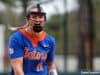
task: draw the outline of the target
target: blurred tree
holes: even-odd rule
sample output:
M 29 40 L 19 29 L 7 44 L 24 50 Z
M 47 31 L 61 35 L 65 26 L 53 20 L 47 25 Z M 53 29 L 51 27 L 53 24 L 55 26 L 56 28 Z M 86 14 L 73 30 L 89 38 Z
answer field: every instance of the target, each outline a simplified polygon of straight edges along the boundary
M 94 10 L 94 19 L 95 33 L 95 45 L 94 56 L 96 57 L 100 57 L 100 0 L 93 0 Z
M 62 50 L 63 48 L 64 60 L 64 71 L 67 71 L 67 65 L 66 67 L 67 62 L 66 59 L 67 61 L 68 51 L 68 13 L 66 13 L 66 0 L 63 0 L 63 5 L 64 11 L 63 9 L 64 13 L 62 21 L 63 20 L 62 24 L 63 26 L 63 47 Z
M 93 24 L 94 26 L 93 17 L 93 8 L 92 1 L 90 0 L 79 0 L 79 2 L 80 6 L 78 15 L 79 19 L 78 20 L 79 34 L 79 41 L 78 39 L 79 43 L 78 49 L 79 63 L 79 70 L 81 70 L 92 71 L 93 69 L 93 56 L 94 42 L 94 29 Z
M 26 16 L 26 9 L 28 5 L 29 0 L 19 0 L 23 3 L 22 4 L 24 11 L 23 11 Z
M 23 26 L 26 22 L 26 9 L 30 0 L 20 0 L 22 4 L 23 10 L 23 12 L 20 19 L 20 22 Z
M 62 30 L 63 32 L 62 27 L 62 23 L 61 25 L 62 21 L 61 22 L 62 15 L 60 14 L 53 14 L 47 21 L 45 27 L 46 25 L 46 28 L 47 32 L 51 34 L 55 37 L 57 44 L 57 53 L 60 53 L 61 55 L 62 51 L 62 38 L 63 40 L 62 34 Z
M 60 29 L 60 25 L 61 21 L 60 18 L 59 20 L 60 14 L 54 14 L 54 16 L 53 14 L 47 22 L 48 26 L 48 28 L 49 28 L 54 31 L 58 31 Z
M 1 0 L 1 2 L 2 2 L 9 5 L 13 4 L 13 0 Z
M 9 19 L 8 18 L 9 15 L 6 14 L 10 12 L 9 11 L 10 6 L 12 6 L 13 5 L 12 0 L 1 0 L 2 3 L 3 1 L 4 5 L 5 3 L 6 9 L 4 13 L 0 13 L 0 14 L 2 18 L 3 19 L 0 19 L 1 20 L 3 21 L 0 23 L 4 24 L 6 29 L 5 30 L 5 41 L 4 39 L 5 43 L 5 44 L 4 48 L 5 46 L 4 53 L 4 58 L 3 56 L 4 60 L 3 58 L 4 66 L 3 64 L 4 68 L 4 72 L 8 72 L 9 65 L 7 51 L 6 46 L 7 48 L 6 42 L 7 44 L 7 40 L 8 36 L 7 38 L 8 33 L 7 28 L 7 24 L 8 20 L 11 20 Z M 3 14 L 3 15 L 2 16 L 2 14 Z M 10 16 L 10 18 L 11 18 L 11 17 Z

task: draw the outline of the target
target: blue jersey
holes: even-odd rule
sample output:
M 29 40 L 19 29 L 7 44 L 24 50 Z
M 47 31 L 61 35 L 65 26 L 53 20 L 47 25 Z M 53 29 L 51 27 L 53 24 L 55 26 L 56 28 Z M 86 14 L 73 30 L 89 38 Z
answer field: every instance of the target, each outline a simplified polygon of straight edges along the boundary
M 55 47 L 55 41 L 53 37 L 45 32 L 42 32 L 42 34 L 38 36 L 34 37 L 28 33 L 25 29 L 23 29 L 21 30 L 16 32 L 12 35 L 11 36 L 9 39 L 8 47 L 8 51 L 10 59 L 19 58 L 19 57 L 23 57 L 23 67 L 24 75 L 47 75 L 47 69 L 48 71 L 47 62 L 52 62 L 54 61 Z M 12 75 L 14 75 L 13 73 Z

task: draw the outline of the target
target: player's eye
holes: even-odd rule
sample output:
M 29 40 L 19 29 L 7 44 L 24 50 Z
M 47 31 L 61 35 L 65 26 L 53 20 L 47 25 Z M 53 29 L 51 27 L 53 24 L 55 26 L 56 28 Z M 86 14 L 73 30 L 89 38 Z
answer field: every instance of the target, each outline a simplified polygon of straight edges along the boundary
M 36 15 L 31 15 L 32 18 L 36 18 L 38 16 Z
M 45 16 L 41 15 L 38 15 L 39 18 L 43 18 Z
M 36 17 L 40 18 L 43 18 L 45 16 L 43 15 L 31 15 L 31 18 L 38 18 Z
M 31 17 L 33 18 L 40 17 L 38 18 L 42 18 L 47 14 L 45 13 L 41 13 L 34 12 L 30 13 Z

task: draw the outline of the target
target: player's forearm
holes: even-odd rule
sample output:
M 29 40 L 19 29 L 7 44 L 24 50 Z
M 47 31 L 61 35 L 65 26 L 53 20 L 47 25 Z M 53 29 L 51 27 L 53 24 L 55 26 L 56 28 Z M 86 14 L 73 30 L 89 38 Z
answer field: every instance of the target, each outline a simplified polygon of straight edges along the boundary
M 17 75 L 24 75 L 24 74 L 23 70 L 22 65 L 18 64 L 13 66 L 14 74 Z
M 14 70 L 15 75 L 24 75 L 24 73 L 22 69 L 16 69 L 18 70 Z
M 14 71 L 14 74 L 17 75 L 24 75 L 23 68 L 23 58 L 22 57 L 20 58 L 12 59 L 11 62 L 12 67 Z
M 47 74 L 52 75 L 59 75 L 57 74 L 56 65 L 53 63 L 48 63 L 48 65 L 49 73 Z
M 48 67 L 49 71 L 51 69 L 56 69 L 56 65 L 54 63 L 50 62 L 48 63 Z

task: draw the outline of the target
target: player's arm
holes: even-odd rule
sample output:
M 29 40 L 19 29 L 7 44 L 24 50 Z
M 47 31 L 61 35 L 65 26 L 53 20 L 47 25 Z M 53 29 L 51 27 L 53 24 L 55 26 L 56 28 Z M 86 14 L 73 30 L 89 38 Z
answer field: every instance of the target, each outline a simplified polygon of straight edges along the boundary
M 58 75 L 56 70 L 56 66 L 54 62 L 55 53 L 56 47 L 55 40 L 53 38 L 51 41 L 51 45 L 50 43 L 51 47 L 50 50 L 47 56 L 47 60 L 48 68 L 49 71 L 48 72 L 49 75 Z
M 48 64 L 49 74 L 50 75 L 57 75 L 56 67 L 55 63 L 51 62 L 46 63 Z
M 23 71 L 23 67 L 22 69 L 23 65 L 23 59 L 24 51 L 22 46 L 19 42 L 21 41 L 17 38 L 19 37 L 17 37 L 14 35 L 15 36 L 11 36 L 8 43 L 8 52 L 10 59 L 12 68 L 14 72 L 14 75 L 24 75 Z
M 18 58 L 12 59 L 11 60 L 11 64 L 14 71 L 14 75 L 24 75 L 23 70 L 23 57 Z

